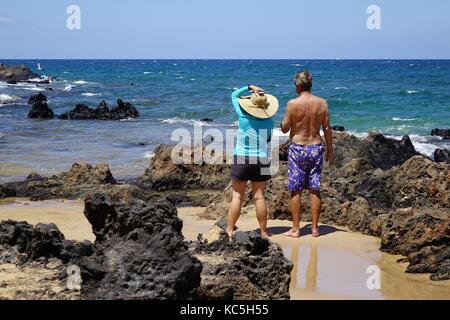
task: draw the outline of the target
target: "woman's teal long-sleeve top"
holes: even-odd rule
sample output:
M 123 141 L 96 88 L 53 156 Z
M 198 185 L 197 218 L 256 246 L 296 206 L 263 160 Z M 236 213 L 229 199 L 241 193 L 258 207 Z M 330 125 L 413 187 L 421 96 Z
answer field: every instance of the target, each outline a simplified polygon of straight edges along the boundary
M 233 106 L 235 111 L 238 116 L 238 126 L 237 137 L 234 152 L 235 156 L 255 157 L 262 158 L 268 158 L 268 143 L 271 139 L 274 123 L 272 118 L 264 119 L 260 119 L 252 116 L 243 110 L 239 105 L 238 98 L 246 93 L 248 94 L 248 87 L 243 87 L 233 92 L 231 97 Z

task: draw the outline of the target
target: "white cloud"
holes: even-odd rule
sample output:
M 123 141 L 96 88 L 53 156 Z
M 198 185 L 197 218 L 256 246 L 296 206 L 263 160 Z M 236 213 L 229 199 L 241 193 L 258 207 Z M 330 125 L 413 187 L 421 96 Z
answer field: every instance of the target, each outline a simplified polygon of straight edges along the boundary
M 0 15 L 0 25 L 11 25 L 16 23 L 16 19 L 10 16 L 2 15 Z

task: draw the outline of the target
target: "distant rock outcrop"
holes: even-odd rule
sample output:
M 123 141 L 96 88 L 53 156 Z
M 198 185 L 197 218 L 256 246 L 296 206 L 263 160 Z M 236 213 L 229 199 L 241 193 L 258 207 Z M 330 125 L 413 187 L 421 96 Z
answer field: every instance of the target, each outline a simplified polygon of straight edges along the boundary
M 436 128 L 432 130 L 431 133 L 432 136 L 439 136 L 443 138 L 444 139 L 450 139 L 450 129 L 442 129 Z
M 77 104 L 73 110 L 58 116 L 59 119 L 68 120 L 119 120 L 133 118 L 137 118 L 140 116 L 138 111 L 132 104 L 128 102 L 123 102 L 120 98 L 117 101 L 117 106 L 109 109 L 105 101 L 102 101 L 96 109 L 93 109 L 88 106 L 84 104 Z
M 0 63 L 0 81 L 4 81 L 11 84 L 14 84 L 18 82 L 25 82 L 34 79 L 41 77 L 32 71 L 31 69 L 24 65 L 14 66 L 8 66 Z
M 34 96 L 33 96 L 29 99 L 28 104 L 32 105 L 32 108 L 28 114 L 29 119 L 30 118 L 37 119 L 50 119 L 55 117 L 53 110 L 49 107 L 47 102 L 47 98 L 44 94 L 40 93 Z

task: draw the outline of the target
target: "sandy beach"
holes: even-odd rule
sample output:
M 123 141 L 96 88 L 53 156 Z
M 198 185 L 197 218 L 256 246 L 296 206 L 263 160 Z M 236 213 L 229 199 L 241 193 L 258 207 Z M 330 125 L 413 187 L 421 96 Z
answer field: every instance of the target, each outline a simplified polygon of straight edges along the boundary
M 291 299 L 301 300 L 306 299 L 450 299 L 450 281 L 431 281 L 428 274 L 413 274 L 405 273 L 405 265 L 395 262 L 401 257 L 384 253 L 378 250 L 380 239 L 350 231 L 343 227 L 320 225 L 322 236 L 317 239 L 311 236 L 308 223 L 302 223 L 302 239 L 292 239 L 281 235 L 290 225 L 289 221 L 271 220 L 269 224 L 274 236 L 270 239 L 280 245 L 286 257 L 294 263 L 290 289 Z M 28 222 L 32 224 L 43 223 L 55 223 L 64 234 L 67 239 L 80 241 L 86 239 L 91 241 L 95 239 L 90 225 L 83 214 L 84 203 L 80 200 L 50 201 L 33 202 L 23 198 L 9 198 L 0 201 L 0 221 L 10 219 Z M 206 233 L 216 221 L 212 220 L 200 220 L 197 215 L 203 210 L 199 207 L 178 207 L 178 215 L 183 221 L 183 234 L 187 240 L 196 240 L 198 233 Z M 29 271 L 9 264 L 0 265 L 0 283 L 4 284 L 0 290 L 0 297 L 10 297 L 15 289 L 24 291 L 23 284 Z M 381 290 L 369 290 L 365 284 L 369 275 L 365 271 L 369 265 L 379 266 L 381 273 Z M 246 231 L 258 229 L 254 215 L 250 213 L 241 217 L 238 223 L 240 229 Z M 39 273 L 33 273 L 34 280 L 53 278 L 51 274 L 43 271 Z

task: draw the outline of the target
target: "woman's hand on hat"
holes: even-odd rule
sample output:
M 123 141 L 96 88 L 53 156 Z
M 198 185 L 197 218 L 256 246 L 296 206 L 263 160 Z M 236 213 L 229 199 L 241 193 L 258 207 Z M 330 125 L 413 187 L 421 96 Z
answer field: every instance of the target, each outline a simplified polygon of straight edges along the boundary
M 248 88 L 254 93 L 264 93 L 264 90 L 261 88 L 257 86 L 252 85 Z

